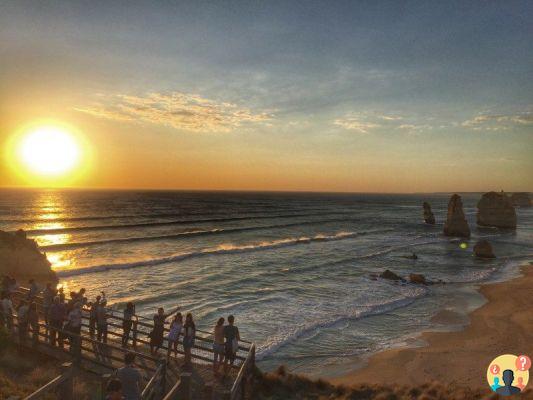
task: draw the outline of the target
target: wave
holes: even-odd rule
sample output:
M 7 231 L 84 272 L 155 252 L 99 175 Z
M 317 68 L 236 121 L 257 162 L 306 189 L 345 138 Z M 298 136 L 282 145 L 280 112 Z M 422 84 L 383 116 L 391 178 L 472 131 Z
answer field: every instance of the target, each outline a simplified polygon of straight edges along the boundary
M 412 292 L 408 293 L 405 297 L 387 302 L 365 306 L 365 310 L 357 310 L 351 313 L 333 316 L 332 318 L 319 322 L 311 322 L 305 325 L 298 327 L 291 331 L 279 336 L 274 336 L 272 341 L 258 348 L 256 358 L 258 361 L 276 352 L 282 347 L 294 341 L 303 336 L 319 330 L 332 327 L 344 321 L 357 320 L 371 316 L 382 314 L 407 306 L 411 304 L 418 299 L 426 295 L 429 290 L 424 287 L 415 287 Z
M 345 218 L 331 219 L 311 221 L 307 221 L 275 225 L 229 228 L 225 229 L 219 228 L 207 230 L 202 230 L 190 231 L 167 235 L 144 236 L 140 237 L 120 238 L 80 242 L 62 243 L 58 244 L 42 245 L 38 247 L 44 251 L 60 251 L 77 248 L 109 244 L 112 243 L 127 243 L 176 239 L 185 239 L 190 237 L 219 234 L 235 233 L 249 231 L 255 231 L 275 229 L 306 225 L 310 225 L 322 223 L 337 222 L 345 222 L 350 220 Z
M 324 242 L 342 240 L 353 238 L 360 235 L 376 232 L 377 231 L 368 231 L 366 232 L 339 232 L 333 235 L 327 235 L 319 234 L 312 237 L 304 237 L 280 239 L 268 242 L 263 242 L 245 245 L 221 245 L 213 248 L 178 254 L 172 256 L 126 263 L 108 264 L 85 267 L 74 269 L 55 270 L 59 277 L 73 276 L 97 272 L 102 272 L 119 269 L 126 269 L 164 264 L 165 263 L 180 261 L 187 259 L 206 256 L 225 254 L 244 253 L 274 249 L 318 242 Z
M 56 228 L 47 228 L 26 230 L 27 235 L 35 236 L 49 234 L 59 234 L 73 232 L 77 232 L 97 230 L 109 230 L 135 228 L 144 227 L 161 226 L 187 224 L 197 224 L 215 222 L 224 222 L 239 221 L 253 219 L 270 219 L 283 218 L 306 217 L 325 215 L 339 215 L 352 214 L 349 212 L 335 212 L 331 213 L 291 214 L 266 215 L 217 218 L 198 219 L 190 220 L 157 221 L 128 224 L 97 225 L 89 226 L 83 226 Z

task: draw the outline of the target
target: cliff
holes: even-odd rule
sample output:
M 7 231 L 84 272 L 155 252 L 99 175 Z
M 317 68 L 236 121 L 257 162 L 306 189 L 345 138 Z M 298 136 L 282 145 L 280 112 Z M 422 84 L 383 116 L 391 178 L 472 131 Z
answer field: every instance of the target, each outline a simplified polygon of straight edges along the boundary
M 11 233 L 0 231 L 0 274 L 10 275 L 18 280 L 33 278 L 42 282 L 46 281 L 57 282 L 57 278 L 55 274 L 51 269 L 51 265 L 44 254 L 40 252 L 35 241 L 27 238 L 23 231 L 18 231 L 15 233 Z
M 511 200 L 505 193 L 489 192 L 484 194 L 477 204 L 478 209 L 477 216 L 477 224 L 480 226 L 488 226 L 507 229 L 516 229 L 517 218 L 515 209 Z

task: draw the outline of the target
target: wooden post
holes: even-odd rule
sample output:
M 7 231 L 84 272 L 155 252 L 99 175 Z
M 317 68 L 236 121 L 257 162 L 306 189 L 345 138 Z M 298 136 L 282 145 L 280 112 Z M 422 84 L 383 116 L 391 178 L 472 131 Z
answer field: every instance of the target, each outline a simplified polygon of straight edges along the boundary
M 180 376 L 181 383 L 180 386 L 181 387 L 180 394 L 180 400 L 191 400 L 192 398 L 192 389 L 191 380 L 192 374 L 189 372 L 183 372 Z
M 59 398 L 62 400 L 73 400 L 73 372 L 72 367 L 73 369 L 72 363 L 65 363 L 61 365 L 62 374 L 68 374 L 69 376 L 60 386 L 58 391 L 59 393 Z
M 167 374 L 166 367 L 167 369 L 166 359 L 162 358 L 159 362 L 161 366 L 161 373 L 160 382 L 159 384 L 161 393 L 161 397 L 163 397 L 166 391 L 166 372 Z
M 223 392 L 222 396 L 222 400 L 230 400 L 231 398 L 231 391 L 226 391 L 224 392 Z
M 138 320 L 137 318 L 133 321 L 132 334 L 132 339 L 133 347 L 136 351 L 137 349 L 137 343 L 138 325 Z

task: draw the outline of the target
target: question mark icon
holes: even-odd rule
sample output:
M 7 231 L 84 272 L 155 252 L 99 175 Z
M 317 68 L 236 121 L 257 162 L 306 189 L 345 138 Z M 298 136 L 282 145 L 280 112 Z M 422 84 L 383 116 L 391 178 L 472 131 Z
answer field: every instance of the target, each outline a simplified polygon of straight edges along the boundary
M 498 375 L 500 371 L 500 367 L 496 364 L 494 364 L 490 366 L 490 370 L 493 375 Z
M 516 368 L 520 371 L 524 371 L 528 370 L 531 366 L 531 359 L 527 356 L 525 355 L 521 355 L 517 357 L 515 364 Z

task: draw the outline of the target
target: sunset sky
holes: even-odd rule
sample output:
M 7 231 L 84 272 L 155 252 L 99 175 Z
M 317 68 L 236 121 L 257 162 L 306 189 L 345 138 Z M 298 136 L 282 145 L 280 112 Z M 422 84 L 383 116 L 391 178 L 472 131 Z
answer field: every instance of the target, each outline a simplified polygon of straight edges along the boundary
M 141 188 L 390 192 L 465 191 L 533 191 L 533 1 L 408 2 L 402 1 L 291 1 L 215 1 L 105 2 L 1 1 L 0 6 L 0 186 L 38 186 L 43 182 L 17 170 L 7 143 L 28 128 L 42 123 L 63 126 L 83 143 L 82 172 L 49 185 L 103 188 Z

